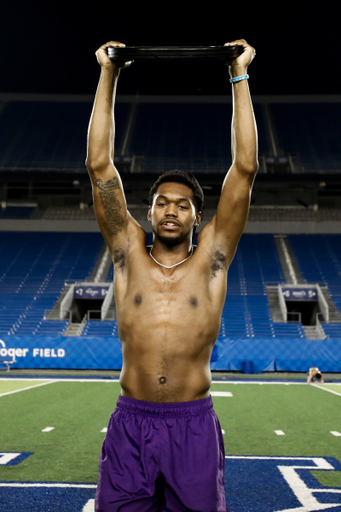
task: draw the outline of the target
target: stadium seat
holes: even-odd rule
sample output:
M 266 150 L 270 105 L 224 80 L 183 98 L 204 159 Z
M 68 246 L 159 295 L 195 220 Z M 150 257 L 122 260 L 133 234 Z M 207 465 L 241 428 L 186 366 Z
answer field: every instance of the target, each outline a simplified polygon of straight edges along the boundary
M 339 141 L 339 136 L 341 129 L 341 103 L 275 103 L 270 106 L 281 148 L 287 153 L 298 155 L 305 172 L 312 172 L 325 173 L 340 172 L 341 166 L 341 149 Z

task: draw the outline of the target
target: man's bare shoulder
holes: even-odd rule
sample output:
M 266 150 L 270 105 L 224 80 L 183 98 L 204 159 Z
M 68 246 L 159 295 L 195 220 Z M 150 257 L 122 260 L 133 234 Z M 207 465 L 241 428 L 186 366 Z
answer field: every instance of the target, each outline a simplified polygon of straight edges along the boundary
M 128 211 L 128 218 L 127 227 L 123 237 L 121 235 L 118 246 L 113 250 L 112 257 L 114 267 L 122 270 L 125 266 L 127 256 L 132 255 L 143 255 L 146 251 L 146 246 L 148 238 L 146 233 L 137 221 L 133 218 Z

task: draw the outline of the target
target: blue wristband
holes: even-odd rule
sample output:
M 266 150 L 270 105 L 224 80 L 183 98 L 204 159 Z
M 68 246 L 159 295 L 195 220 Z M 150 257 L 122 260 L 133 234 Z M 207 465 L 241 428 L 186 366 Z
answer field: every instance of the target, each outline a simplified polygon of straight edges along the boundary
M 244 75 L 233 78 L 230 79 L 230 83 L 233 83 L 241 81 L 245 79 L 248 79 L 249 77 L 249 75 L 247 74 L 245 75 Z

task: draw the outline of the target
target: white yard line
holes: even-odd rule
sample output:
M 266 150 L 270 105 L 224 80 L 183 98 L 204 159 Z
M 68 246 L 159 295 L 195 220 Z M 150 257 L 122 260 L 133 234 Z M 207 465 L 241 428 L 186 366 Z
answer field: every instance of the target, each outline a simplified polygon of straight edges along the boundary
M 20 483 L 14 482 L 16 483 L 6 482 L 0 482 L 0 487 L 26 487 L 31 488 L 29 487 L 35 488 L 33 487 L 39 488 L 43 487 L 44 488 L 84 488 L 93 489 L 97 488 L 97 484 L 79 484 L 57 483 Z
M 16 393 L 23 392 L 21 391 L 29 390 L 34 388 L 39 387 L 50 384 L 56 382 L 51 380 L 52 381 L 48 381 L 33 385 L 23 388 L 16 390 L 11 391 L 0 394 L 0 397 L 7 396 L 5 395 L 10 395 Z
M 341 382 L 325 382 L 323 383 L 328 385 L 329 384 L 335 386 L 333 385 L 337 386 L 341 386 Z
M 306 385 L 308 384 L 304 381 L 300 382 L 278 382 L 274 381 L 270 382 L 266 381 L 246 381 L 248 380 L 242 381 L 231 381 L 225 380 L 227 381 L 212 381 L 211 385 L 218 384 L 232 384 L 237 385 L 242 384 L 263 385 Z
M 46 378 L 37 376 L 39 377 L 25 378 L 9 378 L 0 377 L 0 381 L 21 381 L 28 382 L 33 380 L 37 381 L 41 380 L 46 382 L 47 380 L 49 383 L 56 382 L 74 382 L 85 383 L 89 382 L 94 383 L 101 383 L 99 382 L 108 383 L 120 383 L 119 379 L 109 379 L 93 378 L 89 379 L 69 378 Z M 295 382 L 259 381 L 255 381 L 243 380 L 239 381 L 229 380 L 212 380 L 211 386 L 216 385 L 222 385 L 226 384 L 231 385 L 247 384 L 252 385 L 308 385 L 306 381 L 299 382 Z M 333 385 L 341 385 L 341 383 L 330 383 Z M 310 384 L 313 386 L 319 387 L 319 385 L 315 384 Z M 338 394 L 330 390 L 327 390 L 333 393 Z M 341 395 L 341 389 L 340 392 Z
M 337 392 L 335 391 L 322 386 L 323 385 L 314 384 L 310 384 L 315 387 L 323 390 L 330 393 L 334 394 L 338 396 L 341 396 L 341 392 Z

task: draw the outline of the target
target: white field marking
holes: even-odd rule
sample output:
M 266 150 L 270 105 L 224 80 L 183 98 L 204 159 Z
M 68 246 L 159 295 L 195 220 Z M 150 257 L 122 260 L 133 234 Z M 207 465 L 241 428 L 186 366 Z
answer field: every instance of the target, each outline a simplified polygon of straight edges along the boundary
M 213 381 L 211 382 L 211 386 L 212 386 L 216 384 L 233 384 L 237 385 L 241 384 L 260 385 L 307 385 L 307 381 L 297 382 L 278 382 L 274 381 L 270 382 L 266 381 L 261 382 L 257 381 L 230 381 L 227 380 L 223 381 Z
M 326 469 L 331 470 L 335 469 L 322 457 L 297 457 L 275 456 L 234 456 L 228 455 L 224 457 L 227 459 L 239 459 L 262 460 L 280 460 L 278 461 L 285 460 L 298 461 L 303 460 L 301 461 L 312 460 L 316 464 L 318 464 L 318 467 L 312 469 Z
M 38 376 L 36 377 L 28 378 L 12 379 L 10 380 L 23 381 L 30 381 L 34 380 L 37 381 L 39 380 L 55 382 L 78 382 L 82 383 L 91 382 L 118 383 L 120 383 L 119 378 L 115 379 L 89 378 L 90 379 L 78 378 L 62 378 L 58 377 L 54 378 L 52 377 L 46 378 Z M 256 385 L 263 384 L 272 385 L 270 384 L 279 385 L 307 385 L 306 381 L 298 382 L 282 382 L 270 381 L 272 382 L 264 381 L 263 382 L 257 381 L 247 381 L 249 380 L 242 381 L 220 380 L 213 380 L 210 385 L 221 384 L 251 384 Z M 8 381 L 8 378 L 0 377 L 0 381 L 4 380 Z
M 234 395 L 230 392 L 220 391 L 212 391 L 210 392 L 211 396 L 227 397 L 231 397 Z
M 94 512 L 95 505 L 95 501 L 94 499 L 90 499 L 85 505 L 82 510 L 82 512 Z
M 106 433 L 107 431 L 107 427 L 106 427 L 102 429 L 101 432 L 102 433 Z
M 10 453 L 0 452 L 0 465 L 7 465 L 8 463 L 9 462 L 14 459 L 20 455 L 21 455 L 21 452 L 17 453 Z
M 302 512 L 324 510 L 332 508 L 339 505 L 334 503 L 324 504 L 320 503 L 313 495 L 314 489 L 309 489 L 295 470 L 304 468 L 304 466 L 295 466 L 291 467 L 283 466 L 278 466 L 279 470 L 302 506 L 296 508 L 277 511 L 275 512 Z M 306 466 L 305 469 L 318 469 L 318 468 L 311 466 Z
M 256 456 L 225 456 L 225 458 L 234 459 L 274 460 L 283 461 L 292 461 L 297 462 L 301 460 L 304 461 L 310 460 L 313 465 L 305 466 L 296 465 L 290 466 L 284 466 L 278 465 L 277 468 L 281 473 L 283 477 L 302 506 L 284 510 L 279 510 L 275 512 L 310 512 L 320 510 L 326 510 L 340 505 L 338 504 L 323 504 L 317 501 L 313 494 L 317 492 L 330 493 L 328 492 L 341 494 L 341 489 L 309 489 L 296 471 L 297 469 L 306 470 L 318 469 L 329 470 L 334 470 L 334 467 L 322 457 L 278 457 Z
M 98 484 L 79 484 L 57 483 L 22 483 L 14 482 L 16 483 L 8 482 L 0 482 L 0 487 L 10 487 L 19 488 L 23 487 L 28 488 L 79 488 L 96 489 Z
M 281 430 L 275 430 L 274 433 L 275 431 L 276 435 L 281 436 L 286 434 Z
M 47 427 L 40 432 L 50 432 L 56 428 L 54 427 Z
M 225 435 L 225 431 L 226 430 L 222 429 L 222 434 Z
M 331 434 L 337 437 L 340 437 L 341 435 L 341 433 L 337 431 L 330 431 Z
M 323 385 L 314 384 L 310 384 L 315 387 L 323 390 L 336 395 L 339 396 L 341 396 L 341 391 L 340 393 L 335 391 L 322 386 Z
M 10 380 L 30 381 L 34 380 L 36 381 L 40 380 L 52 382 L 77 382 L 84 383 L 89 382 L 120 383 L 119 378 L 115 379 L 109 379 L 93 378 L 89 379 L 69 378 L 58 378 L 60 377 L 52 378 L 53 377 L 46 378 L 37 376 L 37 377 L 28 378 L 12 379 Z M 219 384 L 217 385 L 226 384 L 236 384 L 234 385 L 243 384 L 258 385 L 262 384 L 267 385 L 307 385 L 307 381 L 297 382 L 282 382 L 270 381 L 272 382 L 265 381 L 261 382 L 257 381 L 247 381 L 249 380 L 241 381 L 219 380 L 213 380 L 211 385 Z M 8 378 L 0 377 L 0 381 L 4 380 L 8 381 Z M 341 385 L 341 383 L 331 383 L 334 385 L 338 384 Z
M 327 493 L 336 493 L 340 494 L 341 492 L 341 490 L 339 489 L 328 489 Z M 314 492 L 315 493 L 321 492 L 325 492 L 325 489 L 315 489 Z
M 55 381 L 46 381 L 39 384 L 32 385 L 27 387 L 16 390 L 11 391 L 0 394 L 0 397 L 7 396 L 5 395 L 10 395 L 16 393 L 22 392 L 23 391 L 32 389 L 38 387 L 50 384 L 51 384 Z

